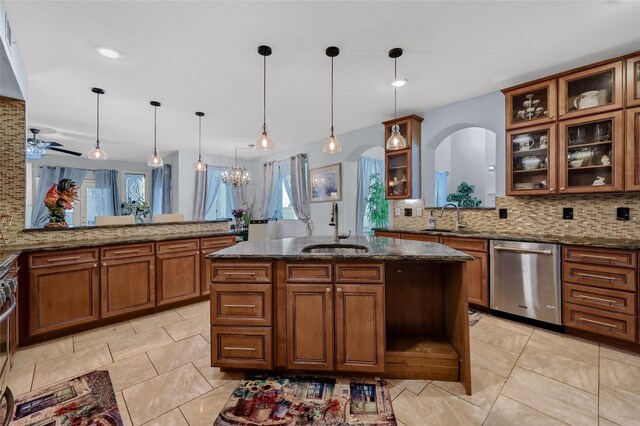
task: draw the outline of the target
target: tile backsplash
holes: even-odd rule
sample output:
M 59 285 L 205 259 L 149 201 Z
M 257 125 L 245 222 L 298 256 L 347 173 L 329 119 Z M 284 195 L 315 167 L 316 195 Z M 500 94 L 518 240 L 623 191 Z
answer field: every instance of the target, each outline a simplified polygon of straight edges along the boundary
M 467 224 L 467 229 L 471 231 L 529 235 L 557 235 L 571 237 L 593 237 L 616 239 L 640 239 L 640 193 L 600 194 L 510 197 L 506 196 L 496 197 L 496 209 L 461 209 L 461 220 Z M 456 210 L 448 208 L 443 218 L 439 218 L 440 210 L 425 208 L 422 216 L 416 216 L 416 208 L 424 208 L 424 200 L 401 200 L 394 203 L 394 207 L 402 209 L 410 208 L 414 210 L 412 216 L 393 216 L 392 228 L 413 229 L 425 229 L 430 210 L 434 210 L 437 221 L 437 228 L 446 229 L 454 229 Z M 630 220 L 624 221 L 616 219 L 616 207 L 630 207 Z M 563 211 L 565 207 L 573 208 L 573 220 L 563 219 Z M 507 209 L 508 217 L 504 219 L 499 219 L 499 209 Z

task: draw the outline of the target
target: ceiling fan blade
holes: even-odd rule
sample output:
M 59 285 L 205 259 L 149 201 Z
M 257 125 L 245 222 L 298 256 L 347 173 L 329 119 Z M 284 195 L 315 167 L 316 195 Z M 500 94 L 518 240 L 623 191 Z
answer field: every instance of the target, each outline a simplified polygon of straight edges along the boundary
M 42 141 L 42 143 L 46 145 L 48 147 L 62 147 L 63 145 L 57 142 L 53 141 Z
M 77 152 L 59 148 L 52 147 L 48 148 L 53 151 L 55 151 L 72 155 L 78 156 L 82 156 L 84 154 Z

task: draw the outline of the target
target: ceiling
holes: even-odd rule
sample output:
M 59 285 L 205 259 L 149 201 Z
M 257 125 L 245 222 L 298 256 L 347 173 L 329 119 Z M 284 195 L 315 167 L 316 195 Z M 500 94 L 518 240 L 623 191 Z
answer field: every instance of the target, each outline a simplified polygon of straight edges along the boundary
M 640 2 L 612 1 L 558 2 L 499 2 L 301 1 L 297 2 L 137 1 L 27 1 L 5 0 L 13 32 L 29 75 L 28 126 L 43 127 L 43 139 L 61 141 L 66 148 L 87 152 L 95 141 L 95 96 L 89 89 L 97 85 L 107 92 L 101 99 L 101 143 L 112 159 L 143 161 L 150 155 L 153 133 L 153 109 L 150 100 L 163 102 L 158 111 L 158 148 L 161 153 L 197 149 L 197 111 L 203 111 L 203 152 L 232 157 L 234 147 L 256 142 L 262 121 L 262 59 L 255 50 L 260 43 L 272 46 L 274 54 L 268 58 L 267 123 L 278 150 L 326 138 L 330 127 L 330 61 L 323 51 L 332 44 L 342 49 L 335 61 L 335 127 L 338 134 L 380 123 L 393 116 L 393 63 L 386 53 L 392 47 L 402 47 L 406 53 L 398 60 L 399 75 L 408 79 L 408 84 L 398 91 L 399 114 L 423 111 L 587 63 L 640 49 Z M 96 53 L 97 46 L 108 46 L 122 51 L 122 59 L 110 60 Z M 239 152 L 246 158 L 260 156 L 254 150 Z

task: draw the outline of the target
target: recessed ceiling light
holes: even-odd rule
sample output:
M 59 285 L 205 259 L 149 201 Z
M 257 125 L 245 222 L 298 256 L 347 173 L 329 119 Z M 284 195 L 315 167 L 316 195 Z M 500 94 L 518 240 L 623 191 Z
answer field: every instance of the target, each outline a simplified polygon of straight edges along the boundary
M 395 87 L 402 87 L 406 84 L 408 80 L 406 79 L 396 79 L 398 80 L 394 80 L 391 84 Z
M 121 53 L 118 51 L 114 49 L 106 47 L 99 47 L 98 49 L 97 47 L 98 54 L 99 53 L 104 56 L 111 59 L 116 59 L 121 57 Z

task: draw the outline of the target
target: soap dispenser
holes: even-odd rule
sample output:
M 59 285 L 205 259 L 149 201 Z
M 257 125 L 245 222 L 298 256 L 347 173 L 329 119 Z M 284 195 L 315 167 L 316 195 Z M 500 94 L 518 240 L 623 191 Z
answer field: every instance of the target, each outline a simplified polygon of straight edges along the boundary
M 427 229 L 428 229 L 432 230 L 436 228 L 436 219 L 433 211 L 431 211 L 427 223 Z

